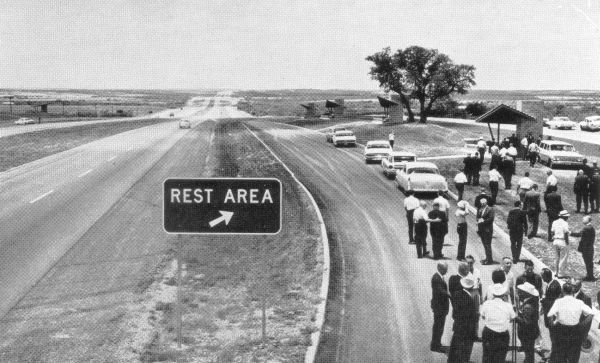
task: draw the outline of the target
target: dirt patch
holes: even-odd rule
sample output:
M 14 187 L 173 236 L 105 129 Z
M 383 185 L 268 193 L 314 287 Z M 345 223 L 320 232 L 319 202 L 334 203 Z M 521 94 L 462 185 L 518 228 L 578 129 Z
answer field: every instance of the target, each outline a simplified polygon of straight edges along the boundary
M 212 176 L 275 177 L 281 180 L 283 187 L 283 222 L 281 234 L 273 236 L 185 236 L 183 243 L 185 274 L 182 286 L 183 306 L 183 350 L 176 349 L 176 321 L 173 294 L 152 298 L 156 303 L 154 310 L 154 333 L 139 357 L 146 362 L 176 359 L 181 362 L 286 361 L 303 361 L 307 347 L 310 343 L 310 334 L 317 328 L 314 324 L 322 273 L 320 230 L 310 202 L 283 168 L 259 142 L 237 121 L 221 121 L 217 127 L 211 158 Z M 161 291 L 174 281 L 167 271 L 151 288 Z M 261 304 L 266 300 L 267 336 L 263 341 L 261 335 Z

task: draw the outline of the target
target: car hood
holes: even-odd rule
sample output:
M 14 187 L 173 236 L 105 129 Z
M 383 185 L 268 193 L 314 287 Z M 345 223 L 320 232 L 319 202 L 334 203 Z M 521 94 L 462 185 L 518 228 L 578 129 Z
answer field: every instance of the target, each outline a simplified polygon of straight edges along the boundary
M 392 151 L 388 148 L 368 148 L 370 149 L 365 149 L 365 154 L 372 154 L 385 153 L 389 153 Z
M 334 134 L 334 138 L 337 140 L 356 140 L 356 137 L 354 136 L 335 136 Z
M 584 156 L 578 153 L 579 152 L 567 151 L 553 151 L 550 153 L 554 156 L 572 157 L 576 157 L 583 158 Z

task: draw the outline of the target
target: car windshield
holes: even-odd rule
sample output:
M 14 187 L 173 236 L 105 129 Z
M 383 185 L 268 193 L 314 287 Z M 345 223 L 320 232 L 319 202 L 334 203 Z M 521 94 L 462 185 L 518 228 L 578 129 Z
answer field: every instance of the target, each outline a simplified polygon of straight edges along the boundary
M 334 134 L 337 136 L 353 136 L 353 132 L 351 131 L 339 131 Z
M 556 151 L 574 151 L 574 147 L 571 145 L 551 145 L 551 150 Z
M 388 144 L 371 144 L 366 146 L 368 147 L 366 148 L 388 148 L 391 146 Z
M 438 170 L 434 168 L 420 167 L 416 167 L 408 170 L 408 174 L 416 173 L 421 174 L 438 174 Z
M 415 159 L 415 157 L 413 156 L 394 156 L 394 160 L 395 162 L 410 161 L 414 161 Z

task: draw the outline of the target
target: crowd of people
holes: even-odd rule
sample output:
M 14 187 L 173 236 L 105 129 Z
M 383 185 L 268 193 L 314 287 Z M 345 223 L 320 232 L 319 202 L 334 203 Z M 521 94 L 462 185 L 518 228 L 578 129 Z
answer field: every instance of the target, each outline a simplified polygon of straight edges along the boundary
M 468 255 L 465 262 L 460 262 L 455 275 L 448 277 L 448 265 L 446 261 L 438 261 L 437 270 L 431 278 L 432 295 L 431 306 L 434 317 L 430 347 L 431 351 L 448 354 L 448 362 L 469 362 L 474 342 L 481 342 L 483 350 L 482 363 L 505 362 L 508 351 L 512 348 L 523 352 L 525 356 L 523 362 L 530 363 L 534 362 L 536 352 L 546 357 L 548 352 L 541 348 L 540 313 L 543 317 L 543 324 L 548 328 L 551 348 L 549 358 L 551 362 L 578 362 L 583 341 L 587 337 L 594 315 L 591 305 L 591 298 L 581 291 L 582 282 L 581 278 L 560 280 L 548 269 L 543 269 L 541 274 L 534 272 L 534 263 L 529 260 L 525 261 L 525 271 L 515 279 L 512 269 L 512 259 L 504 256 L 502 265 L 491 273 L 492 284 L 483 292 L 481 273 L 474 265 L 474 258 Z M 442 337 L 450 305 L 452 306 L 453 333 L 449 346 L 442 344 Z M 517 349 L 516 337 L 521 344 Z

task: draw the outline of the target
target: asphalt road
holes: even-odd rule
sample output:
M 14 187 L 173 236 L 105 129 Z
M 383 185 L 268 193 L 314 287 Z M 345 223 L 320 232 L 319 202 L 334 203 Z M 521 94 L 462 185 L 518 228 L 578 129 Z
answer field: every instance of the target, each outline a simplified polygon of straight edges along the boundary
M 395 186 L 394 182 L 383 177 L 380 164 L 365 165 L 360 148 L 335 148 L 325 141 L 324 133 L 263 121 L 248 122 L 313 194 L 322 211 L 332 246 L 334 256 L 339 253 L 344 258 L 345 276 L 334 276 L 329 296 L 339 297 L 345 289 L 345 302 L 334 311 L 328 307 L 322 342 L 317 358 L 321 362 L 444 362 L 447 356 L 429 351 L 433 317 L 430 308 L 431 289 L 430 280 L 436 269 L 436 261 L 428 258 L 417 259 L 415 245 L 408 245 L 406 220 L 402 205 L 404 196 Z M 450 266 L 449 273 L 456 274 L 456 222 L 451 212 L 449 231 L 444 251 Z M 469 222 L 467 253 L 475 256 L 478 261 L 484 257 L 483 249 L 474 229 L 475 221 L 472 217 Z M 499 237 L 493 237 L 493 258 L 498 261 L 504 256 L 510 256 L 509 245 Z M 498 266 L 482 266 L 477 263 L 482 273 L 484 287 L 491 284 L 491 271 Z M 450 343 L 452 320 L 449 315 L 442 341 L 445 345 Z M 473 362 L 481 359 L 481 345 L 476 343 L 472 357 Z M 334 261 L 333 271 L 340 261 Z

